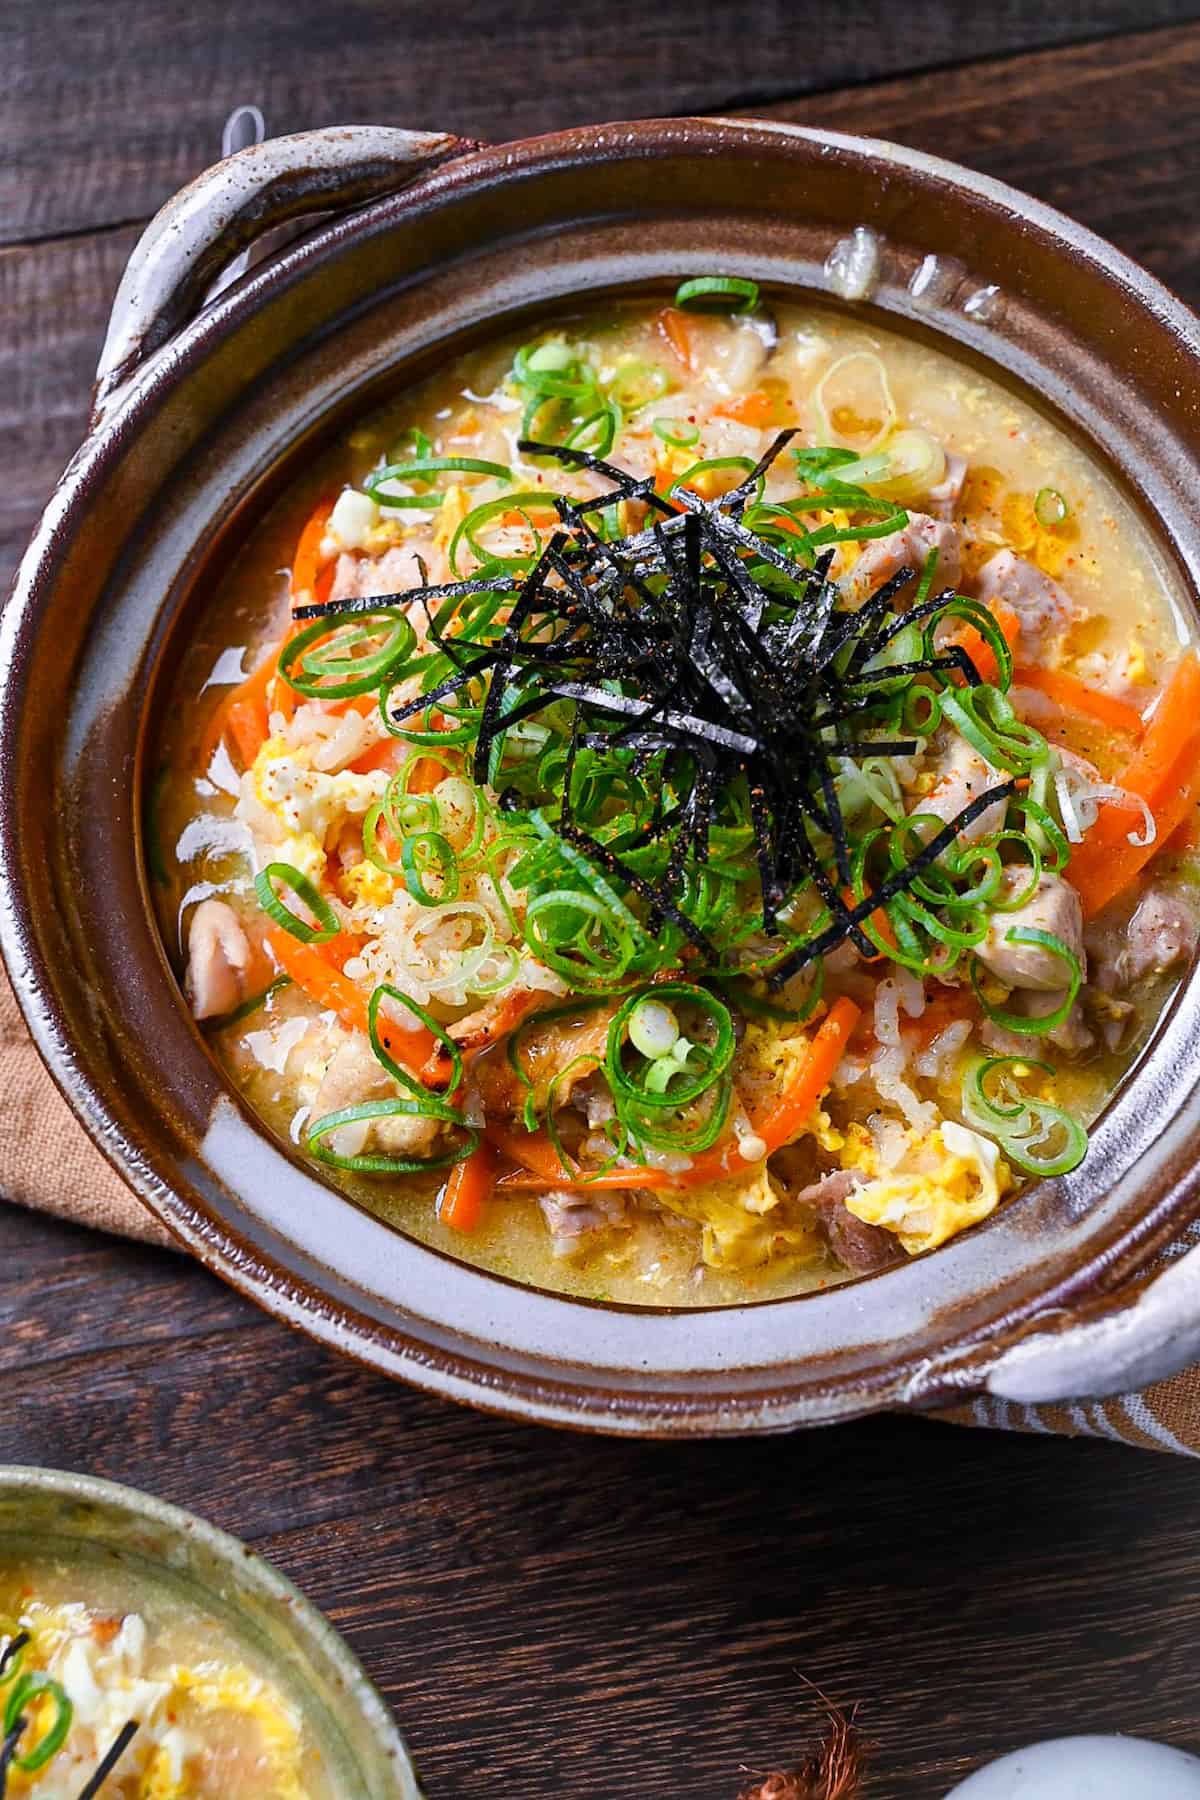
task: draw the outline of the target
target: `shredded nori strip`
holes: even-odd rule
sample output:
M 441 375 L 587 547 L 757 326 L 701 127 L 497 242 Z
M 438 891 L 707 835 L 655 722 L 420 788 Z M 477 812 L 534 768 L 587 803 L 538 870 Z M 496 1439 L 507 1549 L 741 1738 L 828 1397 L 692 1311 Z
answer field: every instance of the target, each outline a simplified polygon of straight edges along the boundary
M 26 1630 L 21 1630 L 12 1637 L 0 1653 L 0 1679 L 4 1676 L 10 1663 L 15 1657 L 30 1641 L 30 1633 Z
M 0 1745 L 0 1800 L 4 1800 L 7 1790 L 7 1780 L 10 1767 L 19 1747 L 19 1743 L 28 1722 L 23 1714 L 18 1717 Z
M 78 1800 L 94 1800 L 106 1779 L 113 1771 L 139 1729 L 139 1722 L 131 1719 L 123 1726 L 102 1760 L 78 1796 Z
M 506 732 L 550 705 L 574 709 L 555 833 L 646 904 L 651 930 L 669 921 L 699 958 L 716 965 L 719 953 L 681 900 L 686 871 L 705 862 L 720 799 L 743 781 L 760 884 L 764 934 L 778 938 L 780 914 L 809 885 L 829 914 L 829 924 L 811 938 L 745 969 L 777 986 L 848 938 L 866 957 L 876 952 L 862 925 L 912 883 L 986 808 L 1014 792 L 1011 781 L 976 798 L 899 871 L 851 905 L 851 847 L 838 796 L 839 761 L 916 754 L 920 742 L 897 731 L 896 682 L 955 670 L 972 686 L 982 680 L 967 651 L 953 643 L 895 664 L 877 660 L 902 630 L 936 617 L 955 597 L 951 588 L 900 611 L 895 604 L 919 573 L 911 564 L 901 567 L 852 610 L 829 575 L 834 552 L 788 554 L 744 523 L 760 484 L 796 432 L 784 430 L 743 480 L 713 501 L 681 488 L 665 499 L 652 484 L 585 450 L 521 439 L 520 452 L 588 472 L 611 484 L 602 494 L 579 500 L 546 492 L 561 522 L 526 570 L 299 608 L 297 618 L 337 618 L 399 604 L 425 606 L 429 643 L 456 672 L 386 715 L 394 728 L 488 674 L 471 762 L 474 779 L 498 785 Z M 575 818 L 572 791 L 577 750 L 632 754 L 634 773 L 644 773 L 661 756 L 662 800 L 674 803 L 624 841 L 602 842 Z M 506 619 L 489 640 L 465 639 L 432 618 L 431 603 L 511 595 Z M 592 522 L 620 503 L 640 508 L 643 518 L 625 537 L 597 531 Z M 654 881 L 630 866 L 629 854 L 653 841 L 666 844 L 666 863 Z M 503 809 L 517 813 L 530 805 L 518 790 L 500 787 Z

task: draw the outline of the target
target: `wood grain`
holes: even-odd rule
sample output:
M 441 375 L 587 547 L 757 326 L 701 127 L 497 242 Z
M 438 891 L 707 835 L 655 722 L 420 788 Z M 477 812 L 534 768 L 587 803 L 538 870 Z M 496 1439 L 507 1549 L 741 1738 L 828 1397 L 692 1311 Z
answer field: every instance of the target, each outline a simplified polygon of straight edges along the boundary
M 661 0 L 638 6 L 583 0 L 567 8 L 533 4 L 502 8 L 477 0 L 443 8 L 415 0 L 300 1 L 246 7 L 227 0 L 192 0 L 187 6 L 98 4 L 93 0 L 9 0 L 0 17 L 0 66 L 19 68 L 20 79 L 6 82 L 5 156 L 0 163 L 0 234 L 19 240 L 108 225 L 146 215 L 217 154 L 224 117 L 240 101 L 260 104 L 274 135 L 324 124 L 380 122 L 506 139 L 587 121 L 748 105 L 892 73 L 1196 18 L 1200 7 L 1185 0 L 1000 0 L 965 11 L 959 0 L 907 0 L 904 6 L 845 0 L 833 12 L 777 0 Z
M 278 1327 L 186 1261 L 10 1209 L 0 1210 L 0 1458 L 75 1467 L 139 1484 L 202 1511 L 270 1555 L 330 1612 L 394 1703 L 433 1798 L 732 1800 L 750 1770 L 802 1753 L 820 1729 L 820 1709 L 804 1679 L 852 1705 L 874 1750 L 869 1800 L 932 1800 L 979 1761 L 1043 1734 L 1107 1728 L 1156 1735 L 1200 1751 L 1193 1652 L 1200 1621 L 1192 1465 L 1115 1446 L 1010 1437 L 886 1417 L 792 1440 L 670 1447 L 598 1442 L 509 1427 L 386 1384 Z M 137 228 L 82 229 L 140 217 L 209 158 L 229 103 L 257 97 L 277 130 L 357 116 L 509 135 L 574 119 L 691 109 L 784 94 L 777 116 L 879 133 L 962 159 L 1032 190 L 1110 235 L 1199 301 L 1200 26 L 1150 31 L 969 64 L 965 58 L 1195 15 L 1195 7 L 1127 5 L 953 7 L 929 0 L 892 11 L 850 0 L 836 18 L 784 4 L 559 10 L 532 4 L 503 29 L 473 0 L 443 17 L 406 3 L 319 9 L 309 0 L 267 0 L 249 11 L 203 0 L 191 7 L 11 3 L 1 14 L 0 235 L 45 240 L 0 252 L 0 579 L 81 433 L 105 312 Z M 957 64 L 818 95 L 816 85 Z
M 0 1311 L 5 1359 L 0 1457 L 57 1463 L 140 1484 L 202 1511 L 270 1556 L 330 1612 L 395 1705 L 433 1796 L 669 1800 L 734 1800 L 742 1765 L 759 1768 L 805 1748 L 821 1717 L 804 1677 L 860 1712 L 875 1753 L 871 1800 L 932 1800 L 979 1759 L 1043 1733 L 1095 1728 L 1148 1732 L 1199 1749 L 1193 1656 L 1200 1609 L 1192 1539 L 1194 1467 L 1112 1445 L 1020 1439 L 888 1418 L 789 1440 L 670 1447 L 602 1442 L 506 1426 L 383 1383 L 281 1330 L 171 1255 L 112 1246 L 73 1228 L 0 1213 Z
M 1200 304 L 1200 214 L 1188 197 L 1200 189 L 1200 111 L 1193 102 L 1200 82 L 1200 24 L 942 71 L 763 108 L 771 116 L 886 136 L 952 157 L 1016 184 L 1083 220 L 1144 262 L 1194 304 Z M 85 429 L 88 397 L 109 304 L 138 231 L 128 227 L 0 251 L 0 312 L 9 327 L 0 337 L 0 460 L 8 478 L 0 487 L 0 590 L 6 583 L 38 509 Z M 182 182 L 200 166 L 201 156 L 170 178 Z

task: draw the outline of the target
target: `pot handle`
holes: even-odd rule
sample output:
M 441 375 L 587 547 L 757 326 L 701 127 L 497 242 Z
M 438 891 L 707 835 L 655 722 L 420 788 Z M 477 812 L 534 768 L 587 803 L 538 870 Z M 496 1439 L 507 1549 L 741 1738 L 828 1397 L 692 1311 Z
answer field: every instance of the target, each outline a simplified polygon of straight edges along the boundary
M 97 370 L 92 423 L 99 423 L 112 409 L 116 398 L 146 359 L 162 348 L 198 309 L 221 269 L 267 231 L 307 215 L 352 208 L 401 189 L 427 169 L 476 147 L 472 141 L 440 133 L 423 133 L 378 126 L 353 126 L 297 133 L 253 145 L 211 167 L 169 200 L 151 221 L 134 250 L 118 288 Z
M 1173 1375 L 1200 1359 L 1200 1247 L 1197 1243 L 1148 1281 L 1119 1289 L 1076 1310 L 1064 1308 L 1038 1315 L 1012 1335 L 985 1349 L 966 1347 L 929 1363 L 917 1375 L 904 1399 L 910 1404 L 948 1404 L 947 1389 L 959 1388 L 964 1399 L 980 1393 L 1024 1405 L 1048 1404 L 1128 1393 Z

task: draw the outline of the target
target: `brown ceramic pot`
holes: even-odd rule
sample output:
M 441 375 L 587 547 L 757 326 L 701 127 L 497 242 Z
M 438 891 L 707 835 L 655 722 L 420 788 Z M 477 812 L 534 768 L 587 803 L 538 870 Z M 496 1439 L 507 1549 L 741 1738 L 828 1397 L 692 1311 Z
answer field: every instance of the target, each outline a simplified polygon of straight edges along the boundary
M 681 275 L 723 269 L 783 290 L 824 293 L 826 255 L 849 228 L 867 223 L 883 237 L 883 277 L 872 303 L 882 318 L 936 333 L 1034 392 L 1117 468 L 1190 594 L 1200 562 L 1200 339 L 1196 320 L 1150 277 L 1072 222 L 989 180 L 894 146 L 754 122 L 687 120 L 591 128 L 495 149 L 366 128 L 275 141 L 222 164 L 169 205 L 140 245 L 120 294 L 101 369 L 96 424 L 46 510 L 3 617 L 0 650 L 0 927 L 7 964 L 41 1052 L 87 1128 L 140 1196 L 197 1256 L 276 1315 L 384 1370 L 445 1394 L 526 1418 L 637 1434 L 767 1431 L 986 1392 L 1021 1401 L 1112 1391 L 1177 1366 L 1200 1350 L 1200 1272 L 1186 1256 L 1131 1300 L 1153 1258 L 1195 1213 L 1198 1009 L 1188 984 L 1096 1129 L 1087 1162 L 1073 1177 L 1037 1187 L 931 1257 L 815 1296 L 724 1310 L 637 1310 L 581 1303 L 483 1274 L 411 1242 L 355 1208 L 262 1132 L 227 1084 L 190 1019 L 159 943 L 145 884 L 139 805 L 155 714 L 196 587 L 323 436 L 374 404 L 382 390 L 475 339 L 584 293 L 673 287 Z M 263 229 L 319 208 L 331 218 L 196 312 L 218 268 Z M 934 305 L 915 302 L 909 282 L 927 256 L 955 260 Z

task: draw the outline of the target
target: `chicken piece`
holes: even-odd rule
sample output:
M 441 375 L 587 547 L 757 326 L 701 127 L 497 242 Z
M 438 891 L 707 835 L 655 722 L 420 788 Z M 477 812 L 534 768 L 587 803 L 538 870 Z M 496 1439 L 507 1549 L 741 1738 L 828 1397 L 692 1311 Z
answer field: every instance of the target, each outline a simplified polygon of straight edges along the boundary
M 1065 965 L 1061 956 L 1041 944 L 1009 941 L 1010 932 L 1037 930 L 1055 935 L 1085 965 L 1081 901 L 1076 890 L 1060 876 L 1043 873 L 1029 901 L 1014 910 L 994 914 L 987 935 L 975 950 L 980 962 L 1008 987 L 1051 993 L 1064 988 Z M 1028 884 L 1029 872 L 1024 865 L 1007 869 L 1002 878 L 1000 898 L 1010 898 Z
M 928 491 L 927 497 L 927 513 L 934 519 L 948 523 L 953 520 L 962 496 L 968 468 L 966 459 L 955 453 L 947 453 L 946 468 L 942 481 Z
M 575 1254 L 585 1247 L 583 1239 L 625 1223 L 628 1205 L 627 1196 L 619 1190 L 595 1190 L 589 1193 L 567 1189 L 550 1192 L 539 1197 L 539 1205 L 552 1241 L 553 1255 L 558 1258 Z
M 1130 1001 L 1117 998 L 1094 987 L 1088 993 L 1089 1006 L 1101 1039 L 1108 1050 L 1115 1053 L 1127 1045 L 1131 1031 L 1136 1023 L 1136 1008 Z
M 334 1053 L 314 1097 L 310 1115 L 312 1122 L 365 1101 L 397 1096 L 397 1085 L 376 1058 L 365 1038 L 357 1035 L 347 1038 Z M 360 1155 L 369 1143 L 386 1154 L 423 1156 L 432 1148 L 440 1129 L 439 1122 L 421 1115 L 402 1115 L 356 1121 L 336 1129 L 325 1141 L 339 1155 Z
M 884 1229 L 859 1220 L 844 1206 L 847 1195 L 860 1185 L 862 1178 L 854 1171 L 836 1170 L 795 1194 L 795 1200 L 812 1208 L 824 1229 L 831 1249 L 838 1260 L 855 1273 L 867 1273 L 887 1266 L 896 1261 L 900 1253 L 896 1237 Z
M 958 530 L 953 525 L 917 512 L 909 512 L 907 523 L 901 530 L 881 539 L 868 541 L 860 556 L 840 585 L 844 598 L 851 607 L 860 606 L 884 583 L 906 565 L 921 573 L 933 549 L 938 553 L 934 582 L 935 590 L 956 586 L 961 570 L 961 556 Z
M 1004 772 L 993 767 L 964 739 L 953 732 L 938 733 L 934 741 L 936 760 L 922 777 L 923 791 L 910 807 L 910 814 L 930 814 L 949 823 L 974 800 L 989 789 L 1003 784 L 1008 778 Z M 1008 798 L 999 798 L 960 832 L 961 842 L 976 842 L 1003 828 Z
M 576 1087 L 589 1078 L 604 1060 L 610 1022 L 617 1008 L 614 1003 L 531 1024 L 522 1035 L 519 1046 L 519 1059 L 531 1082 L 534 1108 L 540 1113 L 547 1109 L 551 1084 L 560 1075 L 555 1091 L 556 1105 L 568 1104 Z M 520 1115 L 530 1091 L 509 1064 L 505 1043 L 486 1052 L 475 1065 L 475 1076 L 486 1113 Z
M 496 996 L 447 1027 L 448 1033 L 464 1052 L 479 1050 L 515 1029 L 530 1012 L 555 1003 L 556 995 L 544 989 L 535 990 L 522 986 L 515 986 Z
M 358 557 L 347 554 L 339 555 L 330 594 L 332 600 L 381 596 L 405 592 L 424 584 L 417 556 L 422 556 L 428 566 L 433 550 L 428 543 L 394 546 L 378 558 Z
M 185 984 L 194 1016 L 199 1020 L 225 1015 L 235 1010 L 249 995 L 249 977 L 255 960 L 249 940 L 232 908 L 222 900 L 209 898 L 199 904 L 192 916 L 188 936 L 188 963 Z
M 1038 1056 L 1038 1045 L 1050 1044 L 1068 1055 L 1080 1055 L 1091 1049 L 1095 1042 L 1095 1035 L 1089 1024 L 1081 1002 L 1077 1000 L 1064 1021 L 1044 1034 L 1013 1032 L 989 1020 L 982 1025 L 979 1033 L 985 1048 L 998 1055 Z M 1008 1011 L 1033 1019 L 1046 1016 L 1061 1006 L 1067 990 L 1061 987 L 1056 990 L 1037 991 L 1030 989 L 1019 989 L 1014 993 Z
M 1096 947 L 1095 985 L 1108 994 L 1127 989 L 1149 975 L 1160 975 L 1192 957 L 1200 929 L 1194 910 L 1178 895 L 1159 888 L 1150 888 L 1141 898 L 1127 924 L 1105 927 L 1089 935 L 1089 947 Z
M 1049 645 L 1062 636 L 1080 616 L 1079 610 L 1063 589 L 1035 566 L 1006 549 L 992 556 L 979 570 L 976 586 L 977 596 L 987 607 L 1003 602 L 1020 618 L 1020 649 L 1024 660 L 1037 660 L 1045 654 Z

